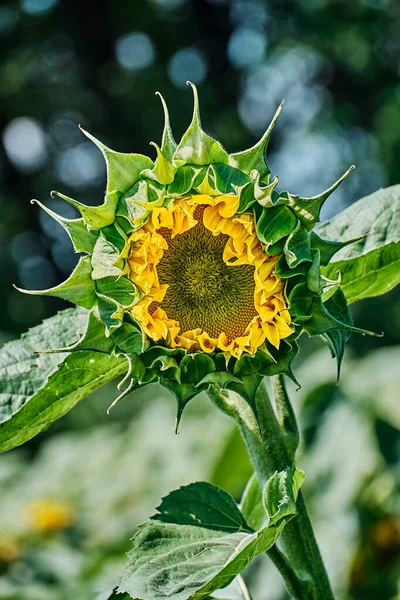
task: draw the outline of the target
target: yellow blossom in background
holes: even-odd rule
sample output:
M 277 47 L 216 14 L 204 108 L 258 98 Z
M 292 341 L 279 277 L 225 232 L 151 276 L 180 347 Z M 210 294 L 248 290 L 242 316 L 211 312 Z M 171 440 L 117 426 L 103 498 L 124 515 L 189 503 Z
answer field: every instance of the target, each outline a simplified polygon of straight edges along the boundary
M 43 533 L 67 528 L 74 524 L 76 520 L 76 513 L 73 506 L 69 503 L 65 501 L 56 499 L 38 499 L 30 503 L 26 509 L 26 516 L 32 528 L 37 532 Z

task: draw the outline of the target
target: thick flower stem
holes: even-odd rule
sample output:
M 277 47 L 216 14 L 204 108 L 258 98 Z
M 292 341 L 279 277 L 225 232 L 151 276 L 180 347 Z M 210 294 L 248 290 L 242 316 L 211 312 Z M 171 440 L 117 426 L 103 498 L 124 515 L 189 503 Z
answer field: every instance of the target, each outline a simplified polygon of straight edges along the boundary
M 281 405 L 277 410 L 278 420 L 276 416 L 263 383 L 259 387 L 257 394 L 257 404 L 260 430 L 250 407 L 239 395 L 233 393 L 216 400 L 216 391 L 209 392 L 212 400 L 224 410 L 222 403 L 226 405 L 226 412 L 235 418 L 247 447 L 255 471 L 262 487 L 276 470 L 281 471 L 293 464 L 294 443 L 296 439 L 297 426 L 294 426 L 294 414 L 290 405 L 284 406 L 287 396 L 283 381 L 281 379 L 274 383 L 280 393 L 278 401 Z M 296 600 L 334 600 L 325 568 L 317 544 L 301 491 L 297 501 L 297 514 L 286 526 L 279 540 L 280 551 L 269 554 L 284 578 L 288 589 Z M 283 426 L 287 418 L 291 421 L 289 438 L 285 433 Z M 281 420 L 279 413 L 287 416 Z

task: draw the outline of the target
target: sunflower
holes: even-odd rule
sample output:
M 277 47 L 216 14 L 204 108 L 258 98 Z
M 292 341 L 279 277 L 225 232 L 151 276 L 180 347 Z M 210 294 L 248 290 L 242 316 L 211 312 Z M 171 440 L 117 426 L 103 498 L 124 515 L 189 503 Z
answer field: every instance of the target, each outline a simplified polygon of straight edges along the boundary
M 52 192 L 76 207 L 81 216 L 76 219 L 66 219 L 56 214 L 47 206 L 35 201 L 65 228 L 81 258 L 67 282 L 48 290 L 25 292 L 61 297 L 89 311 L 87 330 L 77 345 L 60 351 L 96 350 L 125 356 L 128 366 L 127 374 L 119 385 L 120 398 L 137 387 L 158 381 L 174 394 L 178 402 L 178 421 L 187 402 L 201 391 L 214 386 L 236 390 L 256 412 L 256 391 L 264 375 L 286 374 L 296 382 L 291 365 L 298 350 L 297 339 L 302 332 L 321 336 L 340 365 L 346 341 L 353 331 L 369 333 L 354 327 L 340 283 L 340 273 L 336 281 L 326 280 L 321 271 L 335 253 L 353 240 L 344 243 L 324 240 L 313 230 L 325 201 L 351 171 L 353 166 L 330 188 L 321 194 L 308 198 L 277 190 L 278 177 L 271 179 L 266 157 L 269 139 L 282 107 L 282 102 L 262 139 L 249 150 L 228 154 L 218 142 L 202 130 L 196 86 L 191 84 L 194 95 L 194 109 L 192 121 L 178 144 L 174 141 L 167 106 L 160 94 L 166 120 L 161 145 L 153 144 L 157 155 L 154 161 L 142 154 L 123 154 L 110 149 L 87 132 L 83 131 L 101 150 L 107 165 L 107 183 L 104 204 L 95 207 L 87 206 L 59 192 Z
M 155 341 L 164 341 L 168 347 L 210 353 L 220 350 L 239 359 L 243 352 L 253 355 L 266 340 L 279 349 L 280 341 L 294 333 L 290 326 L 290 316 L 284 296 L 284 281 L 275 275 L 274 268 L 278 258 L 266 255 L 255 233 L 254 216 L 248 215 L 235 216 L 241 198 L 232 194 L 215 196 L 198 194 L 173 202 L 167 207 L 155 208 L 150 219 L 144 226 L 130 236 L 129 276 L 144 296 L 131 308 L 132 313 L 148 336 Z

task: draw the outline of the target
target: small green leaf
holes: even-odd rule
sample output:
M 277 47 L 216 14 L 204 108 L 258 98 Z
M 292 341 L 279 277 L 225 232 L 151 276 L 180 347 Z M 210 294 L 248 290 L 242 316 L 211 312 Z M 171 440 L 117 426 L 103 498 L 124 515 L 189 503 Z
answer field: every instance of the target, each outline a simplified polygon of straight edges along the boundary
M 313 300 L 313 295 L 305 282 L 300 282 L 295 285 L 288 295 L 290 315 L 295 322 L 300 322 L 309 319 L 311 315 L 311 307 Z
M 346 241 L 331 241 L 325 240 L 318 236 L 315 231 L 311 231 L 310 234 L 311 249 L 320 251 L 321 263 L 322 266 L 327 266 L 331 260 L 334 255 L 342 249 L 349 245 L 354 243 L 366 236 L 362 235 L 355 238 L 350 239 Z
M 329 313 L 327 304 L 323 304 L 321 297 L 314 297 L 310 310 L 311 314 L 311 318 L 305 321 L 303 325 L 305 331 L 311 336 L 324 334 L 332 330 L 340 330 L 351 333 L 351 332 L 378 337 L 381 337 L 381 334 L 377 334 L 373 332 L 355 327 L 347 323 L 340 320 L 333 315 Z
M 105 335 L 108 336 L 114 331 L 122 325 L 123 318 L 124 314 L 124 310 L 122 306 L 117 302 L 111 298 L 103 295 L 97 292 L 97 301 L 99 313 L 101 319 L 105 326 Z
M 290 268 L 293 268 L 304 262 L 312 262 L 310 242 L 310 237 L 306 228 L 302 226 L 300 220 L 299 220 L 295 229 L 288 237 L 284 247 L 284 253 L 287 263 Z
M 161 504 L 156 510 L 161 514 L 157 514 L 151 519 L 169 523 L 174 523 L 180 525 L 190 525 L 234 533 L 240 531 L 253 533 L 231 495 L 216 486 L 209 483 L 204 482 L 191 484 L 172 492 L 162 500 Z
M 125 276 L 118 278 L 114 276 L 110 276 L 97 280 L 96 284 L 97 290 L 101 295 L 111 298 L 124 308 L 129 308 L 138 300 L 139 296 L 136 286 Z
M 207 375 L 212 372 L 217 371 L 214 362 L 211 357 L 206 354 L 199 353 L 197 354 L 189 354 L 183 357 L 180 366 L 182 374 L 182 380 L 196 385 Z
M 337 361 L 337 380 L 339 380 L 341 366 L 346 344 L 352 333 L 348 331 L 338 330 L 329 330 L 325 333 L 321 335 L 330 350 L 332 355 Z M 344 295 L 342 291 L 339 288 L 324 304 L 330 315 L 349 326 L 353 326 L 353 320 Z
M 144 348 L 143 335 L 137 325 L 130 323 L 123 322 L 121 326 L 112 332 L 111 337 L 112 340 L 121 351 L 129 355 L 134 354 L 141 354 Z
M 181 385 L 181 372 L 180 368 L 176 359 L 170 356 L 163 354 L 153 360 L 149 368 L 160 378 L 173 380 L 173 381 Z
M 188 194 L 191 190 L 195 188 L 196 184 L 200 184 L 204 179 L 207 172 L 207 168 L 196 167 L 189 165 L 184 165 L 178 169 L 174 181 L 168 186 L 167 195 L 170 196 L 182 196 Z
M 247 375 L 241 377 L 240 383 L 233 381 L 228 382 L 226 387 L 240 395 L 249 405 L 253 413 L 258 425 L 259 425 L 259 418 L 257 406 L 257 392 L 263 380 L 263 376 L 258 373 L 255 373 Z
M 202 130 L 200 117 L 198 96 L 196 86 L 188 81 L 192 88 L 194 96 L 194 108 L 192 121 L 188 129 L 184 134 L 175 151 L 173 157 L 173 162 L 182 161 L 182 164 L 207 165 L 214 163 L 228 163 L 228 155 L 217 141 L 208 135 Z
M 106 239 L 106 237 L 101 233 L 95 245 L 91 259 L 92 269 L 92 275 L 93 280 L 99 280 L 108 277 L 117 277 L 121 275 L 121 269 L 115 265 L 119 261 L 120 252 L 116 246 Z
M 264 507 L 269 518 L 268 525 L 277 524 L 283 517 L 287 517 L 296 513 L 296 502 L 299 490 L 305 478 L 304 472 L 294 466 L 292 466 L 279 473 L 277 472 L 268 480 L 263 489 L 263 501 Z
M 210 168 L 210 172 L 212 175 L 212 186 L 215 187 L 216 191 L 222 194 L 234 193 L 235 195 L 239 195 L 244 186 L 248 185 L 251 181 L 250 177 L 241 171 L 226 164 L 217 164 L 212 165 Z
M 92 269 L 89 255 L 80 258 L 79 262 L 70 276 L 65 282 L 55 287 L 44 290 L 24 290 L 17 287 L 15 288 L 28 295 L 39 295 L 57 297 L 61 298 L 84 308 L 91 309 L 96 302 L 95 285 L 91 277 Z
M 117 591 L 129 594 L 133 597 L 148 600 L 199 600 L 228 585 L 243 571 L 256 555 L 267 552 L 278 538 L 286 523 L 295 513 L 295 506 L 292 501 L 296 499 L 302 476 L 301 472 L 293 469 L 273 476 L 266 486 L 266 503 L 270 512 L 270 522 L 255 533 L 248 527 L 244 518 L 238 510 L 234 501 L 228 494 L 207 483 L 196 483 L 174 492 L 164 500 L 155 519 L 141 526 L 133 539 L 133 549 L 129 555 L 129 562 L 126 573 Z
M 267 184 L 263 184 L 260 180 L 260 174 L 256 171 L 256 175 L 254 187 L 254 196 L 258 203 L 262 206 L 267 208 L 271 208 L 275 205 L 274 198 L 274 190 L 278 182 L 278 177 L 275 177 L 271 183 Z M 280 198 L 278 200 L 278 204 L 286 204 L 289 202 Z
M 300 389 L 300 385 L 293 373 L 292 364 L 298 353 L 299 349 L 296 339 L 299 334 L 296 332 L 289 337 L 283 340 L 277 354 L 275 350 L 274 357 L 276 362 L 263 368 L 260 372 L 262 375 L 270 377 L 271 376 L 282 374 L 287 375 Z
M 282 238 L 287 236 L 295 230 L 297 223 L 297 218 L 289 208 L 285 206 L 277 206 L 270 208 L 264 208 L 257 222 L 256 227 L 257 236 L 261 242 L 269 246 L 276 243 Z
M 319 250 L 313 250 L 312 253 L 313 261 L 307 273 L 306 278 L 308 288 L 313 292 L 320 294 L 322 290 L 324 282 L 321 276 L 320 261 L 320 254 Z
M 388 292 L 400 283 L 400 184 L 376 192 L 358 201 L 329 221 L 317 227 L 317 233 L 328 239 L 348 241 L 361 236 L 360 240 L 342 249 L 328 267 L 323 269 L 323 274 L 330 279 L 335 279 L 337 270 L 341 272 L 341 288 L 349 303 L 370 297 L 378 296 Z

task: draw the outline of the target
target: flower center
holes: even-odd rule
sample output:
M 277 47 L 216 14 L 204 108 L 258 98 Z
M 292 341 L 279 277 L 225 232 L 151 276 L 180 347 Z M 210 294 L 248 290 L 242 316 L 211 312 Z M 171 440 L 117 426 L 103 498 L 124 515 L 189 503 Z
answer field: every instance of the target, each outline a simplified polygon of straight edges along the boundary
M 229 237 L 222 234 L 215 236 L 200 222 L 191 229 L 173 238 L 170 229 L 162 228 L 157 231 L 167 240 L 168 247 L 157 267 L 160 284 L 168 284 L 168 288 L 161 304 L 153 303 L 152 310 L 159 306 L 164 309 L 168 317 L 179 322 L 182 332 L 198 329 L 205 331 L 210 337 L 217 338 L 223 331 L 230 340 L 242 335 L 253 317 L 257 315 L 254 305 L 255 280 L 253 265 L 229 266 L 223 261 L 223 252 Z M 195 218 L 202 216 L 195 213 Z

